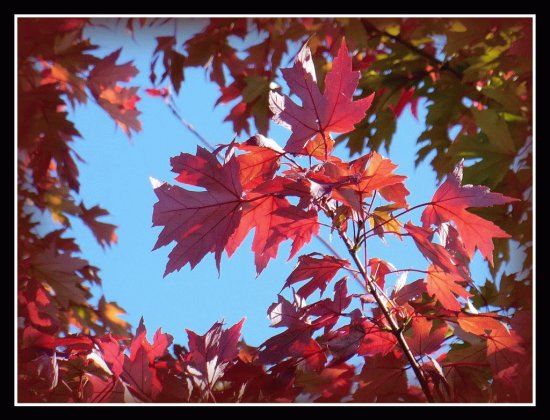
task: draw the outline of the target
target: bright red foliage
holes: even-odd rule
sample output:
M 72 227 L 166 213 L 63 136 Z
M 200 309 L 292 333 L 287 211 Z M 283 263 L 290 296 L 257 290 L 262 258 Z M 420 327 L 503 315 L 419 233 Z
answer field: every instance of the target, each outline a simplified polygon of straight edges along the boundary
M 259 123 L 270 107 L 274 121 L 292 130 L 285 148 L 259 133 L 240 143 L 235 140 L 212 151 L 198 147 L 196 154 L 183 153 L 170 159 L 176 181 L 192 189 L 152 180 L 158 200 L 153 209 L 153 225 L 163 227 L 154 249 L 174 243 L 164 275 L 188 265 L 193 268 L 212 252 L 219 272 L 222 253 L 233 254 L 253 229 L 252 249 L 258 276 L 277 255 L 281 243 L 290 241 L 290 260 L 326 226 L 326 232 L 341 240 L 350 259 L 314 252 L 301 256 L 285 282 L 280 278 L 281 293 L 293 290 L 290 300 L 280 294 L 266 312 L 272 326 L 280 331 L 255 348 L 240 338 L 244 319 L 229 328 L 217 321 L 203 336 L 187 329 L 187 348 L 173 343 L 173 337 L 158 329 L 149 342 L 143 318 L 133 335 L 128 324 L 117 316 L 124 310 L 102 296 L 94 307 L 88 283 L 99 284 L 98 269 L 74 255 L 81 250 L 72 239 L 61 236 L 69 225 L 68 216 L 78 216 L 91 230 L 102 248 L 116 242 L 115 226 L 95 219 L 109 213 L 97 206 L 76 205 L 69 191 L 78 191 L 78 173 L 69 142 L 79 134 L 60 107 L 66 103 L 84 103 L 90 95 L 128 135 L 140 129 L 137 87 L 121 87 L 138 72 L 131 62 L 116 65 L 121 49 L 101 59 L 84 53 L 93 47 L 82 38 L 85 19 L 53 19 L 41 26 L 22 25 L 30 39 L 21 39 L 21 65 L 35 84 L 22 80 L 20 101 L 29 114 L 29 127 L 21 127 L 19 171 L 32 181 L 32 189 L 19 180 L 20 206 L 30 201 L 64 223 L 65 227 L 39 237 L 30 214 L 19 214 L 20 240 L 25 244 L 18 266 L 18 385 L 19 399 L 26 402 L 413 402 L 528 401 L 532 396 L 532 338 L 529 288 L 522 289 L 514 274 L 503 278 L 498 288 L 476 287 L 468 267 L 476 248 L 493 264 L 493 239 L 510 237 L 501 227 L 467 210 L 513 203 L 520 200 L 491 191 L 485 186 L 462 185 L 463 162 L 459 163 L 428 203 L 410 207 L 404 176 L 394 173 L 398 166 L 373 150 L 349 162 L 332 155 L 335 143 L 328 133 L 350 133 L 363 119 L 375 94 L 353 101 L 361 74 L 352 70 L 352 62 L 364 69 L 374 56 L 350 55 L 344 38 L 330 21 L 301 18 L 292 23 L 324 35 L 315 54 L 304 44 L 291 68 L 282 71 L 290 91 L 301 100 L 301 106 L 270 88 L 271 73 L 264 68 L 267 61 L 277 68 L 287 47 L 271 19 L 254 19 L 255 26 L 270 33 L 264 41 L 247 49 L 248 58 L 242 61 L 227 37 L 245 37 L 249 20 L 215 20 L 184 44 L 188 55 L 179 52 L 175 36 L 159 36 L 151 68 L 151 83 L 156 81 L 155 64 L 162 57 L 162 82 L 168 77 L 177 94 L 184 79 L 184 66 L 206 66 L 221 89 L 220 104 L 244 96 L 227 117 L 238 131 L 249 129 L 248 117 L 253 114 L 259 131 L 266 132 Z M 370 237 L 384 239 L 387 234 L 411 240 L 428 262 L 423 268 L 404 268 L 370 254 Z M 388 109 L 397 118 L 409 102 L 416 117 L 417 89 L 405 85 Z M 336 52 L 320 91 L 314 61 L 320 54 Z M 424 205 L 420 226 L 397 219 Z M 170 105 L 170 88 L 153 88 L 144 91 Z M 401 25 L 403 35 L 421 28 L 414 18 Z M 145 25 L 148 19 L 128 20 L 128 29 Z M 55 130 L 45 129 L 41 117 L 53 122 Z M 433 66 L 420 69 L 436 80 Z M 226 87 L 226 68 L 235 81 Z M 351 289 L 353 279 L 361 288 Z

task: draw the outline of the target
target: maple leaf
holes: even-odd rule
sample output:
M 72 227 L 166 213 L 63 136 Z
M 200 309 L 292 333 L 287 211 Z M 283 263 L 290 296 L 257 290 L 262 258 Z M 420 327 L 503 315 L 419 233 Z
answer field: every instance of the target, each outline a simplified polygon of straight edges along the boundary
M 58 254 L 52 246 L 43 251 L 34 255 L 29 261 L 31 272 L 36 279 L 42 282 L 45 288 L 51 291 L 60 305 L 66 308 L 70 307 L 70 302 L 85 305 L 87 300 L 91 295 L 87 288 L 81 283 L 85 280 L 78 274 L 79 270 L 85 270 L 90 264 L 85 260 L 73 257 L 67 254 Z
M 424 227 L 428 227 L 433 224 L 438 225 L 450 221 L 454 223 L 464 245 L 467 254 L 470 259 L 477 248 L 486 259 L 493 265 L 493 247 L 492 238 L 507 238 L 511 236 L 491 222 L 469 212 L 465 209 L 475 207 L 486 207 L 514 202 L 519 199 L 505 196 L 499 193 L 492 193 L 486 186 L 461 185 L 463 173 L 463 159 L 455 168 L 452 174 L 448 175 L 446 180 L 436 191 L 430 203 L 425 209 L 422 215 L 422 222 Z
M 352 300 L 352 296 L 348 295 L 347 284 L 347 278 L 345 277 L 334 284 L 334 298 L 332 299 L 327 298 L 309 305 L 306 314 L 319 317 L 313 322 L 317 326 L 323 325 L 326 333 L 335 325 L 343 311 L 348 307 Z
M 444 272 L 437 269 L 434 265 L 430 265 L 428 269 L 428 273 L 426 277 L 426 288 L 428 293 L 435 296 L 444 308 L 455 311 L 459 311 L 461 306 L 455 295 L 465 298 L 469 297 L 472 295 L 465 290 L 463 286 L 459 285 L 456 281 L 464 281 L 464 279 L 454 274 Z
M 331 190 L 333 198 L 351 207 L 358 213 L 362 213 L 362 203 L 365 198 L 370 197 L 377 191 L 388 201 L 392 201 L 403 207 L 407 206 L 406 197 L 410 192 L 402 185 L 407 176 L 396 175 L 392 172 L 398 166 L 374 151 L 349 163 L 344 162 L 336 158 L 324 163 L 319 171 L 311 175 L 311 179 L 319 183 L 324 184 L 326 188 Z
M 137 394 L 138 398 L 146 400 L 153 393 L 153 374 L 149 368 L 149 363 L 146 351 L 141 347 L 139 347 L 136 352 L 132 353 L 130 358 L 126 357 L 124 359 L 123 370 L 121 377 Z
M 411 326 L 406 335 L 405 338 L 411 349 L 416 355 L 424 355 L 432 353 L 439 349 L 449 328 L 445 323 L 440 323 L 439 325 L 435 325 L 433 321 L 421 316 L 414 316 L 411 322 Z
M 185 153 L 171 159 L 173 173 L 178 173 L 177 181 L 205 188 L 205 192 L 189 191 L 180 187 L 155 182 L 154 188 L 159 200 L 155 205 L 153 215 L 153 226 L 165 226 L 154 249 L 176 240 L 176 246 L 171 252 L 165 275 L 190 263 L 192 269 L 208 252 L 214 252 L 218 269 L 223 249 L 230 257 L 254 227 L 255 233 L 252 245 L 258 276 L 271 259 L 276 257 L 280 243 L 285 240 L 292 239 L 291 257 L 320 230 L 316 212 L 312 210 L 307 212 L 289 203 L 287 199 L 276 194 L 280 189 L 265 192 L 258 188 L 250 191 L 262 177 L 271 178 L 277 169 L 279 154 L 269 148 L 246 145 L 236 147 L 248 150 L 252 149 L 251 156 L 229 153 L 223 166 L 216 160 L 216 155 L 198 147 L 196 156 Z M 245 165 L 244 171 L 240 171 L 240 161 Z
M 380 287 L 383 290 L 385 286 L 385 278 L 387 274 L 393 273 L 396 269 L 392 264 L 382 260 L 378 258 L 370 258 L 367 265 L 370 269 L 370 276 Z
M 148 342 L 146 335 L 147 333 L 143 318 L 142 316 L 130 347 L 130 355 L 136 354 L 140 347 L 144 349 L 150 364 L 152 364 L 156 358 L 162 358 L 167 352 L 168 347 L 172 344 L 173 338 L 171 335 L 161 332 L 160 327 L 154 335 L 152 344 Z
M 306 255 L 300 256 L 296 267 L 285 282 L 283 288 L 288 287 L 295 283 L 308 279 L 312 279 L 298 290 L 297 294 L 304 298 L 308 297 L 318 288 L 322 295 L 328 284 L 340 269 L 349 267 L 350 263 L 346 260 L 342 260 L 332 256 L 311 253 Z M 314 258 L 317 254 L 322 258 Z
M 196 156 L 185 153 L 171 159 L 174 172 L 180 172 L 176 180 L 192 185 L 204 187 L 206 191 L 190 191 L 183 188 L 162 183 L 153 189 L 159 200 L 154 206 L 153 217 L 153 226 L 164 226 L 155 245 L 154 250 L 175 240 L 176 245 L 169 255 L 169 261 L 164 275 L 179 269 L 189 263 L 192 269 L 208 252 L 215 253 L 216 265 L 219 272 L 221 255 L 231 235 L 238 227 L 242 211 L 242 187 L 239 180 L 239 166 L 236 159 L 232 158 L 223 166 L 216 160 L 215 156 L 203 148 L 198 147 Z
M 366 355 L 370 356 L 379 355 L 384 356 L 394 349 L 397 343 L 396 337 L 391 333 L 382 329 L 378 326 L 365 319 L 362 324 L 365 334 L 361 343 L 357 351 L 357 355 Z
M 244 189 L 252 189 L 273 178 L 280 166 L 280 158 L 283 151 L 274 140 L 265 137 L 258 133 L 245 142 L 237 145 L 238 149 L 249 152 L 236 157 L 240 168 L 240 179 Z
M 343 327 L 329 334 L 325 343 L 332 355 L 333 359 L 328 366 L 333 366 L 344 362 L 355 355 L 358 349 L 361 344 L 366 332 L 362 324 L 361 320 L 353 320 L 350 324 Z
M 378 355 L 371 357 L 366 357 L 364 366 L 359 376 L 359 387 L 353 396 L 355 402 L 380 402 L 395 401 L 398 397 L 407 392 L 407 377 L 405 371 L 405 362 L 398 352 L 394 350 L 384 356 Z
M 97 102 L 111 117 L 124 132 L 126 134 L 131 137 L 132 131 L 138 132 L 142 130 L 141 122 L 137 119 L 141 112 L 136 109 L 136 103 L 141 99 L 137 94 L 138 87 L 126 88 L 116 84 L 113 88 L 109 88 L 102 90 L 97 98 Z
M 497 331 L 501 335 L 508 334 L 506 327 L 491 314 L 483 314 L 475 315 L 463 313 L 459 313 L 457 319 L 458 323 L 463 330 L 476 335 L 485 336 L 492 331 Z
M 410 221 L 406 223 L 404 227 L 413 239 L 417 247 L 424 256 L 425 257 L 434 264 L 446 272 L 458 274 L 461 273 L 455 264 L 452 256 L 445 248 L 438 244 L 433 243 L 430 239 L 433 234 L 429 229 L 424 229 L 414 225 Z
M 123 64 L 117 65 L 116 63 L 123 48 L 120 48 L 97 62 L 94 67 L 90 72 L 88 76 L 88 84 L 91 90 L 98 93 L 102 91 L 102 90 L 114 88 L 117 84 L 117 82 L 127 82 L 137 75 L 138 71 L 131 61 Z
M 291 303 L 282 296 L 278 294 L 278 302 L 272 304 L 267 311 L 272 327 L 287 327 L 285 331 L 268 339 L 260 346 L 259 361 L 265 364 L 272 364 L 280 361 L 287 357 L 298 357 L 302 356 L 305 350 L 311 346 L 311 337 L 312 333 L 315 328 L 308 320 L 304 310 L 305 301 L 298 294 L 294 294 L 294 303 Z
M 239 225 L 229 240 L 226 247 L 228 255 L 232 255 L 253 227 L 255 231 L 252 248 L 255 254 L 256 273 L 259 275 L 267 265 L 269 260 L 277 256 L 279 244 L 284 240 L 293 239 L 292 256 L 306 243 L 310 241 L 313 234 L 319 232 L 319 226 L 317 222 L 317 213 L 313 211 L 308 213 L 290 204 L 285 198 L 268 195 L 250 193 L 246 196 L 247 200 L 242 207 L 242 213 Z
M 391 295 L 391 299 L 400 305 L 402 305 L 407 302 L 416 298 L 422 294 L 426 289 L 426 283 L 422 280 L 418 280 L 406 285 L 396 291 L 394 290 Z
M 330 132 L 343 133 L 353 130 L 355 125 L 361 121 L 372 102 L 374 94 L 353 102 L 353 95 L 357 86 L 360 75 L 360 71 L 352 71 L 352 66 L 347 47 L 343 39 L 339 51 L 332 64 L 332 70 L 325 76 L 325 90 L 322 96 L 317 85 L 317 79 L 310 49 L 305 44 L 298 54 L 293 67 L 282 71 L 291 93 L 295 94 L 302 100 L 302 106 L 297 105 L 287 96 L 283 96 L 274 91 L 270 92 L 269 101 L 270 110 L 274 113 L 273 120 L 280 125 L 291 130 L 292 133 L 284 149 L 292 153 L 301 153 L 309 140 L 319 134 L 324 137 Z
M 79 216 L 84 223 L 89 227 L 100 246 L 103 248 L 117 242 L 117 237 L 115 231 L 117 226 L 112 224 L 95 220 L 99 217 L 106 216 L 110 213 L 97 205 L 89 209 L 85 207 L 84 203 L 80 203 L 80 208 L 81 212 Z
M 100 338 L 97 342 L 103 356 L 104 361 L 108 364 L 111 371 L 116 379 L 121 375 L 123 371 L 124 361 L 125 356 L 123 350 L 118 342 L 109 334 L 109 335 Z
M 192 366 L 197 370 L 196 376 L 201 381 L 201 385 L 206 387 L 206 390 L 211 390 L 215 383 L 222 377 L 225 370 L 229 364 L 238 354 L 238 350 L 237 345 L 244 319 L 227 329 L 223 329 L 223 322 L 216 322 L 205 334 L 201 336 L 190 330 L 186 330 L 189 340 L 188 344 L 190 353 Z

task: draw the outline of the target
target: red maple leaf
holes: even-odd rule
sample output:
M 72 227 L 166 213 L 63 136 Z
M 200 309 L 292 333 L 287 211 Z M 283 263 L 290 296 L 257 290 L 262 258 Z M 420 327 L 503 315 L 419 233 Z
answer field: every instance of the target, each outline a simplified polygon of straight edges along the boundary
M 191 191 L 154 180 L 154 188 L 159 200 L 155 205 L 153 215 L 153 226 L 164 226 L 154 250 L 175 240 L 176 246 L 170 253 L 165 275 L 189 263 L 192 269 L 208 252 L 214 252 L 218 269 L 224 248 L 230 257 L 253 228 L 255 232 L 252 248 L 255 253 L 257 273 L 261 273 L 271 259 L 276 257 L 280 243 L 285 240 L 292 240 L 291 257 L 320 230 L 315 210 L 305 211 L 291 204 L 279 193 L 279 186 L 272 191 L 264 191 L 259 188 L 251 190 L 259 180 L 272 178 L 277 168 L 279 155 L 270 148 L 238 145 L 238 148 L 250 151 L 245 155 L 228 154 L 224 166 L 218 161 L 215 154 L 199 147 L 196 156 L 185 153 L 171 159 L 173 172 L 179 173 L 175 180 L 191 185 L 203 187 L 206 191 Z M 240 171 L 241 161 L 245 166 L 244 171 Z
M 367 355 L 371 356 L 378 355 L 384 356 L 394 349 L 397 343 L 396 337 L 391 333 L 382 329 L 378 326 L 366 320 L 362 324 L 365 331 L 365 335 L 357 352 L 358 355 Z
M 238 356 L 238 352 L 237 345 L 244 319 L 227 329 L 223 329 L 223 322 L 217 322 L 203 335 L 199 335 L 192 331 L 186 329 L 189 340 L 188 344 L 189 346 L 191 364 L 198 372 L 194 374 L 200 380 L 207 390 L 211 390 L 216 381 L 222 377 L 224 372 L 231 360 Z
M 310 49 L 305 44 L 298 54 L 293 67 L 282 70 L 284 78 L 288 84 L 291 93 L 295 94 L 302 100 L 302 106 L 298 105 L 287 96 L 283 96 L 275 92 L 270 92 L 269 101 L 270 108 L 274 115 L 273 120 L 277 123 L 291 130 L 292 133 L 284 149 L 292 153 L 301 153 L 309 140 L 319 134 L 324 137 L 330 132 L 343 133 L 353 130 L 355 125 L 362 120 L 373 99 L 374 94 L 353 102 L 353 96 L 358 84 L 360 71 L 352 71 L 352 61 L 344 40 L 342 40 L 339 51 L 333 62 L 332 69 L 325 77 L 325 90 L 322 95 L 318 89 L 316 74 Z
M 332 156 L 330 161 L 323 164 L 319 171 L 311 174 L 310 178 L 314 181 L 323 185 L 325 189 L 332 189 L 332 197 L 337 200 L 349 206 L 358 212 L 362 213 L 362 203 L 365 198 L 370 197 L 377 191 L 387 200 L 407 207 L 406 196 L 410 194 L 403 184 L 406 176 L 394 174 L 393 170 L 398 166 L 374 151 L 349 163 L 344 162 Z
M 312 339 L 311 336 L 315 328 L 308 320 L 304 308 L 305 301 L 295 293 L 293 304 L 280 295 L 278 295 L 278 302 L 272 304 L 267 311 L 272 327 L 286 327 L 287 329 L 281 333 L 274 336 L 265 341 L 260 347 L 259 360 L 261 363 L 272 364 L 280 361 L 287 357 L 300 357 L 304 355 L 305 350 L 316 345 L 311 343 Z
M 318 288 L 322 295 L 328 284 L 340 269 L 351 266 L 347 260 L 343 260 L 330 256 L 313 253 L 305 255 L 299 257 L 299 261 L 297 266 L 287 279 L 283 288 L 288 287 L 295 283 L 311 278 L 312 279 L 299 289 L 297 294 L 304 298 L 308 297 Z M 315 258 L 314 255 L 320 255 L 321 258 Z
M 448 175 L 446 181 L 437 189 L 430 203 L 425 209 L 422 215 L 422 222 L 424 227 L 428 227 L 432 224 L 438 225 L 450 221 L 454 223 L 463 243 L 469 259 L 473 256 L 476 247 L 480 250 L 481 254 L 493 265 L 493 248 L 492 238 L 507 238 L 511 236 L 491 222 L 469 212 L 465 209 L 475 207 L 486 207 L 508 203 L 519 200 L 518 199 L 505 196 L 499 193 L 492 193 L 486 186 L 461 185 L 463 173 L 463 160 L 455 168 L 452 174 Z
M 310 241 L 313 234 L 319 231 L 316 211 L 306 212 L 290 204 L 286 199 L 268 195 L 251 193 L 246 196 L 248 201 L 242 205 L 242 214 L 239 226 L 228 242 L 226 247 L 229 257 L 233 254 L 253 227 L 255 231 L 252 248 L 255 254 L 255 263 L 258 276 L 267 265 L 270 259 L 276 258 L 279 245 L 283 240 L 293 239 L 291 257 L 306 243 Z
M 445 323 L 440 323 L 439 325 L 435 325 L 433 321 L 421 316 L 414 316 L 411 322 L 411 328 L 407 331 L 407 335 L 405 338 L 411 349 L 416 355 L 423 355 L 433 353 L 439 349 L 449 328 Z
M 446 272 L 460 274 L 459 270 L 455 264 L 452 255 L 443 246 L 431 242 L 431 238 L 433 234 L 429 229 L 425 229 L 414 225 L 409 221 L 404 226 L 404 227 L 413 239 L 417 247 L 426 258 Z
M 436 297 L 443 307 L 450 310 L 457 311 L 461 310 L 461 306 L 455 295 L 465 298 L 472 296 L 456 281 L 464 281 L 464 279 L 454 274 L 444 272 L 438 269 L 433 265 L 429 265 L 428 272 L 426 279 L 426 287 L 428 292 Z
M 407 378 L 405 370 L 406 362 L 396 350 L 395 350 L 383 356 L 377 355 L 370 357 L 366 357 L 364 366 L 359 376 L 359 387 L 353 396 L 355 402 L 380 402 L 395 401 L 408 391 Z
M 248 152 L 237 157 L 240 169 L 240 177 L 241 183 L 245 189 L 251 189 L 273 178 L 280 166 L 280 160 L 282 149 L 279 151 L 270 147 L 264 146 L 263 139 L 270 140 L 261 135 L 256 135 L 244 143 L 236 145 L 239 149 Z M 256 138 L 260 138 L 259 142 Z
M 173 171 L 179 173 L 177 180 L 192 185 L 204 187 L 206 191 L 190 191 L 178 186 L 171 186 L 165 183 L 157 186 L 154 191 L 160 200 L 154 205 L 153 218 L 153 226 L 164 226 L 155 245 L 154 250 L 176 240 L 176 246 L 170 253 L 165 275 L 181 268 L 188 263 L 193 267 L 209 252 L 214 252 L 218 271 L 220 267 L 221 255 L 232 233 L 237 229 L 241 216 L 242 196 L 242 187 L 239 180 L 239 168 L 237 160 L 232 158 L 223 166 L 216 160 L 215 156 L 203 148 L 198 147 L 196 156 L 184 153 L 171 159 Z
M 334 298 L 332 299 L 327 298 L 312 304 L 307 307 L 307 314 L 319 317 L 313 322 L 317 326 L 323 325 L 327 333 L 336 323 L 344 310 L 348 307 L 352 300 L 352 296 L 348 294 L 346 276 L 334 284 Z
M 127 82 L 139 73 L 138 69 L 133 65 L 131 61 L 126 63 L 117 65 L 116 63 L 123 48 L 120 48 L 97 62 L 94 67 L 90 72 L 88 78 L 88 85 L 93 92 L 99 92 L 106 89 L 113 88 L 116 86 L 117 82 Z

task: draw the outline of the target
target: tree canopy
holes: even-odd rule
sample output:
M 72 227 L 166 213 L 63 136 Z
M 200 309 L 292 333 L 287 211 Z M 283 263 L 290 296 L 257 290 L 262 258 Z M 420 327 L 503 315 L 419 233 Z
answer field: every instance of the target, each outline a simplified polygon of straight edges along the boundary
M 164 31 L 150 60 L 150 86 L 132 86 L 137 67 L 119 60 L 121 49 L 100 57 L 84 29 L 115 19 L 17 18 L 17 230 L 18 402 L 532 402 L 532 160 L 533 138 L 532 97 L 532 19 L 511 17 L 391 18 L 212 18 L 194 35 L 182 41 L 174 28 L 187 22 L 182 18 L 126 18 L 115 20 L 133 34 L 153 26 Z M 155 248 L 175 244 L 166 265 L 166 273 L 199 264 L 205 255 L 213 252 L 219 271 L 222 252 L 232 255 L 252 229 L 256 270 L 259 274 L 277 255 L 280 243 L 291 240 L 290 256 L 299 262 L 281 287 L 293 289 L 291 301 L 280 294 L 267 312 L 272 325 L 283 330 L 255 348 L 239 339 L 243 320 L 230 327 L 218 321 L 203 336 L 188 330 L 188 344 L 180 345 L 159 329 L 150 343 L 143 318 L 135 332 L 121 316 L 125 310 L 106 296 L 92 296 L 90 285 L 102 283 L 96 266 L 86 260 L 71 232 L 71 218 L 81 219 L 104 249 L 116 243 L 116 226 L 100 220 L 109 211 L 83 202 L 79 195 L 79 156 L 72 147 L 81 135 L 66 109 L 92 100 L 130 137 L 141 130 L 139 94 L 159 97 L 178 116 L 173 104 L 190 67 L 202 67 L 221 92 L 217 104 L 228 109 L 226 120 L 232 123 L 237 138 L 215 149 L 198 147 L 196 154 L 183 153 L 169 160 L 178 185 L 152 180 L 158 201 L 153 210 L 153 225 L 162 227 Z M 417 140 L 416 164 L 428 160 L 441 183 L 428 203 L 408 203 L 406 178 L 384 154 L 392 144 L 397 121 L 408 105 L 415 116 L 419 102 L 427 104 L 426 129 Z M 428 261 L 416 282 L 401 275 L 389 294 L 384 277 L 404 271 L 365 252 L 369 238 L 389 236 L 409 241 Z M 328 228 L 342 241 L 349 255 L 299 254 L 301 247 Z M 477 248 L 487 262 L 493 277 L 477 285 L 468 269 Z M 289 139 L 268 139 L 268 128 L 273 122 L 289 129 Z M 515 247 L 527 255 L 517 272 L 509 272 Z M 420 226 L 400 219 L 414 208 L 423 208 Z M 351 161 L 332 155 L 335 143 L 347 146 Z M 292 45 L 302 46 L 289 68 L 283 60 Z M 363 284 L 363 294 L 348 293 L 347 283 L 353 279 Z M 236 46 L 253 33 L 261 41 L 245 48 Z M 57 227 L 45 234 L 43 214 L 51 216 Z M 319 291 L 326 296 L 314 302 L 313 293 Z M 385 201 L 375 208 L 375 196 Z M 360 370 L 352 361 L 362 359 Z

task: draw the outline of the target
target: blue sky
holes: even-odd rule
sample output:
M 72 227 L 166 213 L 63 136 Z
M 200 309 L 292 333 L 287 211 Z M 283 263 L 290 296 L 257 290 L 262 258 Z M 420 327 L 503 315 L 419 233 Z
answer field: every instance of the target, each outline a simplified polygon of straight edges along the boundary
M 89 207 L 98 203 L 112 214 L 104 220 L 118 225 L 117 233 L 119 242 L 110 249 L 102 250 L 86 227 L 74 219 L 74 233 L 86 258 L 101 269 L 103 292 L 109 300 L 116 300 L 127 312 L 126 318 L 135 328 L 143 315 L 150 334 L 159 327 L 175 337 L 176 342 L 187 344 L 186 327 L 202 335 L 215 321 L 223 319 L 230 325 L 246 317 L 242 335 L 249 344 L 256 345 L 280 331 L 270 328 L 266 313 L 296 263 L 296 258 L 286 263 L 290 247 L 286 242 L 280 247 L 278 260 L 271 262 L 260 276 L 256 279 L 250 235 L 230 260 L 224 254 L 219 277 L 212 255 L 208 255 L 193 271 L 187 267 L 162 278 L 171 246 L 151 251 L 161 229 L 152 227 L 151 216 L 156 197 L 149 181 L 149 176 L 173 183 L 174 174 L 170 172 L 169 158 L 182 152 L 195 153 L 198 140 L 177 121 L 160 99 L 148 97 L 141 89 L 139 106 L 143 130 L 130 140 L 99 107 L 91 103 L 77 108 L 72 116 L 84 139 L 76 142 L 75 149 L 87 162 L 80 165 L 81 196 Z M 186 69 L 185 80 L 176 101 L 182 116 L 213 144 L 230 142 L 234 135 L 231 124 L 222 122 L 231 107 L 222 105 L 214 108 L 219 92 L 217 86 L 209 81 L 203 69 Z M 411 192 L 409 199 L 411 205 L 429 201 L 437 186 L 435 175 L 427 162 L 415 169 L 416 138 L 422 131 L 426 109 L 422 102 L 419 106 L 419 122 L 414 119 L 408 106 L 399 120 L 390 152 L 381 151 L 399 165 L 397 173 L 407 175 L 406 185 Z M 88 31 L 93 43 L 100 44 L 97 55 L 105 55 L 123 46 L 120 62 L 132 60 L 141 72 L 131 84 L 150 88 L 149 69 L 151 54 L 156 44 L 154 36 L 170 33 L 172 29 L 137 31 L 133 40 L 122 27 L 118 29 L 98 28 Z M 369 255 L 390 261 L 398 268 L 414 267 L 424 269 L 429 265 L 408 238 L 402 243 L 391 240 L 386 245 L 376 238 L 369 243 Z M 477 252 L 472 267 L 473 278 L 479 283 L 484 282 L 489 273 Z M 272 124 L 269 135 L 283 146 L 289 135 L 288 131 Z M 200 28 L 200 21 L 178 24 L 180 39 L 195 28 Z M 328 252 L 320 242 L 314 239 L 301 252 Z M 408 214 L 404 221 L 418 222 L 421 210 Z M 347 159 L 348 151 L 341 145 L 335 153 Z M 344 249 L 335 236 L 332 243 L 345 256 Z M 354 293 L 360 291 L 350 279 L 349 286 Z M 411 272 L 408 282 L 420 277 Z M 318 293 L 308 298 L 309 303 L 319 297 Z M 325 294 L 330 296 L 333 288 L 330 284 Z M 324 238 L 331 239 L 328 231 L 322 231 Z M 287 290 L 282 293 L 288 298 L 292 295 Z M 244 133 L 237 140 L 248 138 Z

